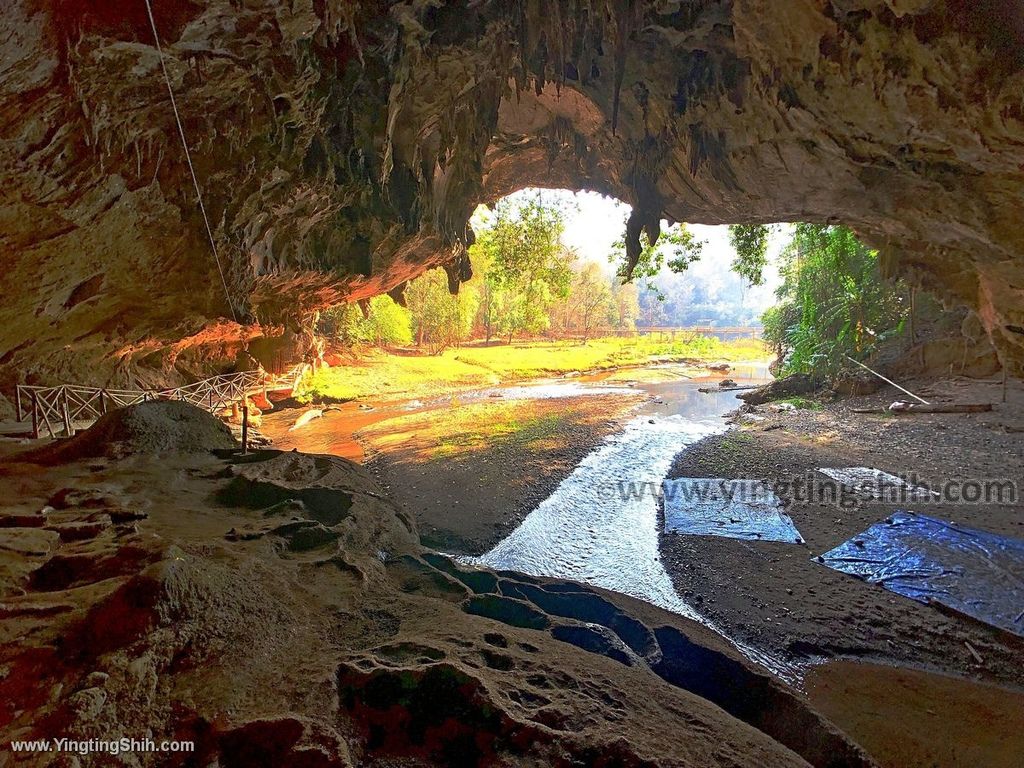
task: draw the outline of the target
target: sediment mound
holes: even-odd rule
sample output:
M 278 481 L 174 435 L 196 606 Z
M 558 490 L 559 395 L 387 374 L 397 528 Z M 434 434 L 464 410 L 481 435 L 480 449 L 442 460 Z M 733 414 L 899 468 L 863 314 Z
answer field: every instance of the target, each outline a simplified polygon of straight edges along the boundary
M 99 457 L 121 458 L 132 455 L 170 452 L 199 453 L 219 449 L 236 448 L 237 444 L 229 428 L 215 416 L 195 406 L 179 401 L 154 401 L 142 403 L 113 411 L 104 415 L 91 427 L 73 437 L 45 447 L 24 456 L 25 460 L 48 464 L 73 461 L 84 458 Z

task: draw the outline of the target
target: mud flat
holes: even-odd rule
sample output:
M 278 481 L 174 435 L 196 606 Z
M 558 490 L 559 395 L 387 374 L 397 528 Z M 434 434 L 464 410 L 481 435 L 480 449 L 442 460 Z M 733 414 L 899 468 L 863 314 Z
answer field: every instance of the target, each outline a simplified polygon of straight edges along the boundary
M 810 669 L 805 684 L 810 701 L 863 745 L 881 765 L 887 768 L 932 768 L 936 766 L 984 766 L 988 768 L 1016 768 L 1024 751 L 1024 692 L 911 669 L 848 661 L 835 661 Z
M 493 401 L 382 422 L 359 432 L 359 439 L 370 451 L 369 466 L 394 500 L 414 518 L 425 544 L 451 553 L 480 555 L 506 536 L 573 471 L 580 461 L 607 437 L 619 429 L 619 421 L 635 411 L 643 400 L 639 393 L 531 400 Z
M 661 558 L 680 596 L 714 621 L 726 634 L 759 649 L 812 667 L 806 682 L 811 698 L 848 726 L 885 765 L 1008 765 L 1019 758 L 1021 692 L 1024 688 L 1024 639 L 960 615 L 945 612 L 828 568 L 812 560 L 902 508 L 1010 537 L 1024 538 L 1024 507 L 1019 499 L 1012 503 L 947 504 L 918 502 L 896 505 L 862 499 L 845 506 L 795 498 L 785 508 L 807 543 L 802 545 L 734 540 L 725 537 L 661 534 Z M 738 428 L 701 440 L 676 458 L 670 476 L 748 478 L 789 485 L 813 475 L 816 467 L 875 467 L 897 476 L 916 474 L 921 482 L 936 488 L 945 479 L 1024 478 L 1024 456 L 1019 449 L 1024 422 L 1024 395 L 1012 387 L 1003 405 L 1000 385 L 952 380 L 908 383 L 936 402 L 995 402 L 993 413 L 890 416 L 854 413 L 852 409 L 887 405 L 895 399 L 892 392 L 780 411 L 767 404 L 740 418 Z M 834 659 L 872 662 L 869 666 L 837 664 L 818 670 L 813 666 Z M 966 679 L 1000 687 L 978 688 Z M 896 725 L 905 714 L 906 729 Z M 944 733 L 929 742 L 929 734 Z

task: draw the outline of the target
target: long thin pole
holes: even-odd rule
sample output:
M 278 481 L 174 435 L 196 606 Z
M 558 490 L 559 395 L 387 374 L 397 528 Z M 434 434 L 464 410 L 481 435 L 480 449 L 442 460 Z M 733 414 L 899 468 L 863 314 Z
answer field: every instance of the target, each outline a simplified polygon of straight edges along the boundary
M 929 402 L 906 389 L 860 362 L 847 355 L 844 355 L 847 359 L 866 370 L 880 379 L 895 387 L 901 391 L 909 395 L 925 405 L 930 405 Z
M 39 405 L 37 392 L 33 390 L 30 395 L 31 399 L 32 414 L 32 431 L 34 439 L 39 439 L 40 434 L 39 421 Z
M 182 123 L 160 43 L 150 0 L 145 0 L 146 7 L 158 56 L 170 99 L 184 152 L 197 196 L 198 205 L 202 215 L 226 299 L 233 319 L 237 322 L 238 320 L 230 294 L 210 223 L 207 214 Z
M 247 405 L 242 405 L 242 451 L 243 455 L 248 454 L 248 441 L 249 419 L 249 410 Z

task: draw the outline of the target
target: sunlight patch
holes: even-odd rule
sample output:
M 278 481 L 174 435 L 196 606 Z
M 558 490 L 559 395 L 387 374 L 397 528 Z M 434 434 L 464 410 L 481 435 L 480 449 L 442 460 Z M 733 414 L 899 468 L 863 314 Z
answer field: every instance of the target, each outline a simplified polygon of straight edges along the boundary
M 781 501 L 765 483 L 752 480 L 733 480 L 717 478 L 679 478 L 665 480 L 662 485 L 664 503 L 666 532 L 694 535 L 710 535 L 746 540 L 803 543 L 803 539 L 790 517 L 784 513 Z

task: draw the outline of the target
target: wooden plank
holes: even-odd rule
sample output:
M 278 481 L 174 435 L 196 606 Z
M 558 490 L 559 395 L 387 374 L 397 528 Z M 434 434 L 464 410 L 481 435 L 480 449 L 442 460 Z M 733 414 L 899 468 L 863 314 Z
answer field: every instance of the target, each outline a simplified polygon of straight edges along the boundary
M 893 410 L 883 407 L 850 408 L 852 413 L 865 414 L 914 414 L 971 413 L 990 412 L 993 408 L 992 403 L 950 404 L 932 404 L 928 405 L 913 403 L 904 408 Z
M 34 440 L 39 438 L 39 414 L 37 393 L 33 392 L 31 393 L 32 419 L 32 431 Z

